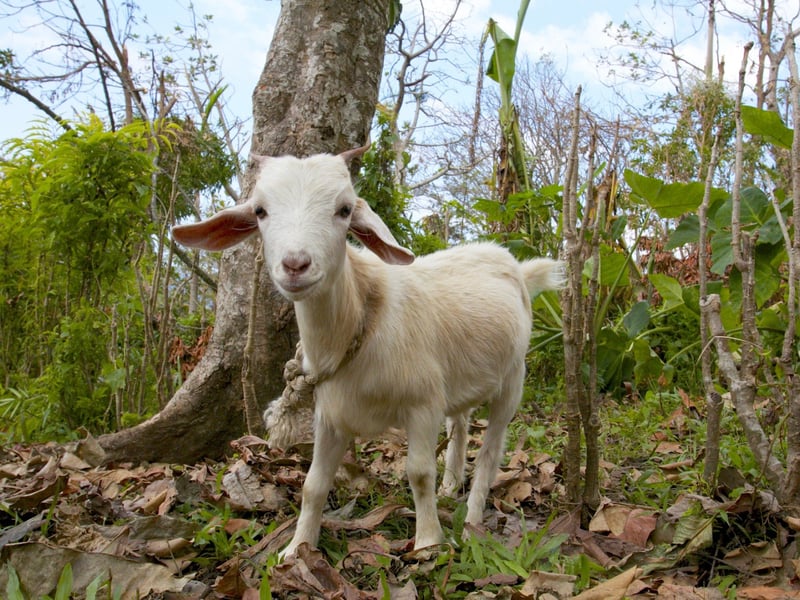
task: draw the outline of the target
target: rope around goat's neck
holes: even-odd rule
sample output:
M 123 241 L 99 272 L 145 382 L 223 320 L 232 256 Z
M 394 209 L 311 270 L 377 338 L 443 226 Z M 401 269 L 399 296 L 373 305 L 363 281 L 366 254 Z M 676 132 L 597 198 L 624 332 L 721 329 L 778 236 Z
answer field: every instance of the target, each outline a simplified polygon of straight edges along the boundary
M 370 289 L 365 298 L 364 315 L 358 328 L 341 360 L 335 368 L 317 373 L 305 373 L 303 369 L 303 361 L 304 355 L 301 341 L 297 343 L 295 357 L 286 362 L 284 369 L 283 377 L 286 384 L 282 396 L 282 400 L 288 401 L 290 405 L 312 406 L 314 401 L 314 389 L 316 385 L 328 379 L 352 361 L 361 348 L 374 322 L 377 305 L 377 294 Z

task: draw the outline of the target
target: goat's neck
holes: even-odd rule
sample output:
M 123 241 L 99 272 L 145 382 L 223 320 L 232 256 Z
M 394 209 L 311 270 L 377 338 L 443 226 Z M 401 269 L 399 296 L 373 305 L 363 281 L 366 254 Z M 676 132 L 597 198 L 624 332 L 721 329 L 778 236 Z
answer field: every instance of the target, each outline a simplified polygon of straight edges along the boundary
M 363 277 L 363 267 L 355 253 L 348 248 L 348 256 L 338 277 L 327 289 L 312 297 L 295 303 L 296 315 L 304 352 L 310 372 L 320 380 L 330 376 L 356 353 L 366 334 L 368 322 L 371 318 L 370 311 L 374 309 L 375 298 L 368 280 Z

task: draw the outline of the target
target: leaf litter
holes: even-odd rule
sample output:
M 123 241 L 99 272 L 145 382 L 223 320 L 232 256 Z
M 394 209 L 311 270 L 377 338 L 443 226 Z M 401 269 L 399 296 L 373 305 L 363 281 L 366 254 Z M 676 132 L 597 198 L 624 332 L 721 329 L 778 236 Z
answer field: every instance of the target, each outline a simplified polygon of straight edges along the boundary
M 725 598 L 735 590 L 736 597 L 753 599 L 800 598 L 796 536 L 800 520 L 785 513 L 769 493 L 745 487 L 734 500 L 684 493 L 663 510 L 605 497 L 590 519 L 564 507 L 559 466 L 551 456 L 528 449 L 522 438 L 493 483 L 483 526 L 466 541 L 413 551 L 413 505 L 404 480 L 405 438 L 392 430 L 383 439 L 353 446 L 340 469 L 323 524 L 323 550 L 302 546 L 296 555 L 279 564 L 275 556 L 292 536 L 311 447 L 303 445 L 284 451 L 269 448 L 265 441 L 250 435 L 233 441 L 231 459 L 186 465 L 102 465 L 102 451 L 91 437 L 71 445 L 50 444 L 0 448 L 0 597 L 7 588 L 12 568 L 29 599 L 53 594 L 65 564 L 73 567 L 73 597 L 81 597 L 98 577 L 119 598 L 329 598 L 333 599 L 506 598 L 513 600 L 579 598 Z M 647 476 L 669 484 L 692 462 L 671 460 L 683 450 L 664 439 L 654 439 L 657 455 L 663 459 L 661 472 Z M 633 468 L 604 463 L 605 489 L 613 491 L 622 470 L 628 478 L 641 475 Z M 460 502 L 440 502 L 440 516 L 448 533 L 457 528 Z M 682 426 L 681 415 L 671 415 L 671 426 Z M 547 556 L 536 555 L 536 546 L 546 547 Z

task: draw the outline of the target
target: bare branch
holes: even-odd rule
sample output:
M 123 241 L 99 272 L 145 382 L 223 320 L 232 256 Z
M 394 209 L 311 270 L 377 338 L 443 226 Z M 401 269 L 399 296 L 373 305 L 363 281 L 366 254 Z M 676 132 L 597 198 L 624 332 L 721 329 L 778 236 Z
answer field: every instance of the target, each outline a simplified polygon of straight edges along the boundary
M 66 120 L 59 115 L 46 104 L 23 88 L 15 85 L 3 78 L 0 78 L 0 86 L 14 94 L 26 99 L 49 117 L 55 121 L 64 129 L 68 131 L 72 129 Z

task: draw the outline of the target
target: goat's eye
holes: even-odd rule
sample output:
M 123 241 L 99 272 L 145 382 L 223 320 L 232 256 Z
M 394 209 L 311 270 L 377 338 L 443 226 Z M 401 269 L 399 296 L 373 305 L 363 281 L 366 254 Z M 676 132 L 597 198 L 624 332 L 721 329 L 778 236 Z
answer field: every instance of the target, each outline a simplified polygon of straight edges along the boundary
M 257 206 L 254 210 L 254 212 L 257 218 L 262 219 L 267 216 L 267 213 L 265 209 L 261 206 Z
M 345 218 L 349 217 L 352 212 L 352 206 L 348 205 L 343 205 L 343 206 L 339 208 L 336 214 L 341 218 Z

